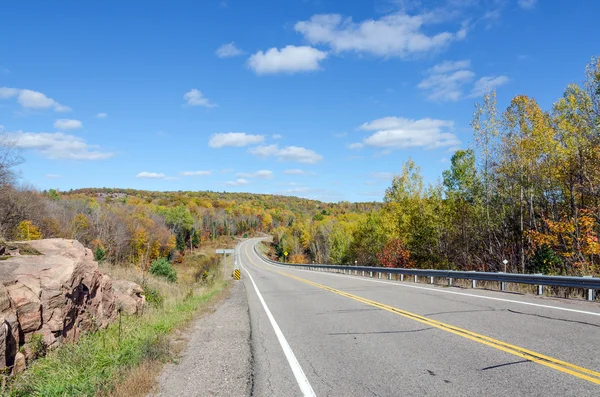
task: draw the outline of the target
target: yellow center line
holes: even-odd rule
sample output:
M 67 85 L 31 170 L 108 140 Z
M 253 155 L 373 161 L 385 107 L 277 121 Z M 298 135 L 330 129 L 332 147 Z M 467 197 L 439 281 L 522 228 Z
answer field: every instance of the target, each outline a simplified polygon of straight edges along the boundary
M 245 250 L 246 255 L 252 264 L 262 269 L 276 273 L 331 292 L 354 300 L 422 323 L 497 349 L 505 352 L 576 377 L 600 385 L 600 372 L 598 372 L 563 361 L 526 349 L 479 334 L 426 317 L 375 301 L 355 295 L 293 275 L 284 272 L 263 267 L 254 263 L 248 254 L 246 245 Z

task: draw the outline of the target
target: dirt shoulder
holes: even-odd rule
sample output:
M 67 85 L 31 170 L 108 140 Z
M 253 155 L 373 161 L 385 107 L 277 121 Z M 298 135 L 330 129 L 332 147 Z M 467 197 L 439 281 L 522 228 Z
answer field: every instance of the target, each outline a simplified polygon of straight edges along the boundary
M 227 299 L 212 313 L 201 316 L 189 330 L 189 341 L 176 362 L 167 364 L 158 378 L 158 384 L 149 396 L 172 396 L 176 395 L 195 396 L 250 396 L 252 386 L 251 335 L 247 296 L 243 283 L 237 281 L 231 290 L 231 296 Z

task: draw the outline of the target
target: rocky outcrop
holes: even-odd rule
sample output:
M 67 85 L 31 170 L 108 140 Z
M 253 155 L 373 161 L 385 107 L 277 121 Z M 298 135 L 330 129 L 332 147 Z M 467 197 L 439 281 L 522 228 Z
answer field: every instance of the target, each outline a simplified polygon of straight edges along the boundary
M 101 274 L 91 252 L 76 240 L 56 239 L 47 239 L 20 243 L 13 243 L 5 250 L 11 256 L 2 256 L 0 263 L 0 369 L 13 366 L 21 370 L 29 349 L 23 349 L 25 357 L 19 352 L 19 348 L 32 339 L 33 335 L 41 335 L 45 348 L 53 348 L 63 340 L 76 340 L 82 332 L 105 327 L 117 316 L 115 296 L 111 280 L 108 276 Z
M 141 313 L 145 304 L 145 299 L 144 292 L 140 285 L 127 280 L 113 280 L 113 286 L 117 308 L 119 308 L 126 314 L 132 315 Z

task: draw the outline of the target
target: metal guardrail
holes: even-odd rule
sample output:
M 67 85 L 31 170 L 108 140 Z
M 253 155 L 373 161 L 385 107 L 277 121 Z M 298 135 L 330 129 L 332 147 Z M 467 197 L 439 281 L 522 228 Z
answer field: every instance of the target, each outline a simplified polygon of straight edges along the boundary
M 500 283 L 500 290 L 504 291 L 507 283 L 529 284 L 537 286 L 538 295 L 542 295 L 544 286 L 575 288 L 587 290 L 587 300 L 594 301 L 595 290 L 600 290 L 600 278 L 589 276 L 580 277 L 574 276 L 553 276 L 538 274 L 525 274 L 464 271 L 396 268 L 338 265 L 310 264 L 291 264 L 274 261 L 264 256 L 254 244 L 254 251 L 264 260 L 275 265 L 312 270 L 319 270 L 331 272 L 337 272 L 349 274 L 364 275 L 368 273 L 370 277 L 378 272 L 380 278 L 387 273 L 390 280 L 393 274 L 399 274 L 402 282 L 406 275 L 415 277 L 416 282 L 418 277 L 428 277 L 432 285 L 435 278 L 448 278 L 448 285 L 452 285 L 454 279 L 472 280 L 472 287 L 476 288 L 476 281 L 491 281 Z

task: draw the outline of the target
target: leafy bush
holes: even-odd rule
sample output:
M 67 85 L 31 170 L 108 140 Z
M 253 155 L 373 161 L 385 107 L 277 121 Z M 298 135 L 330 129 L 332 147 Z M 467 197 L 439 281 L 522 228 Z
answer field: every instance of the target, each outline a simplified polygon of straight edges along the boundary
M 164 297 L 158 290 L 147 285 L 145 285 L 144 287 L 143 285 L 144 293 L 147 302 L 151 305 L 159 308 L 163 306 L 164 301 Z
M 43 336 L 39 334 L 34 334 L 31 339 L 29 345 L 31 349 L 31 359 L 35 359 L 40 358 L 45 356 L 47 351 L 47 346 L 43 340 Z
M 165 258 L 160 258 L 154 261 L 153 261 L 150 267 L 149 272 L 156 276 L 165 277 L 168 281 L 173 282 L 177 281 L 177 274 L 176 270 L 172 267 L 171 263 Z

